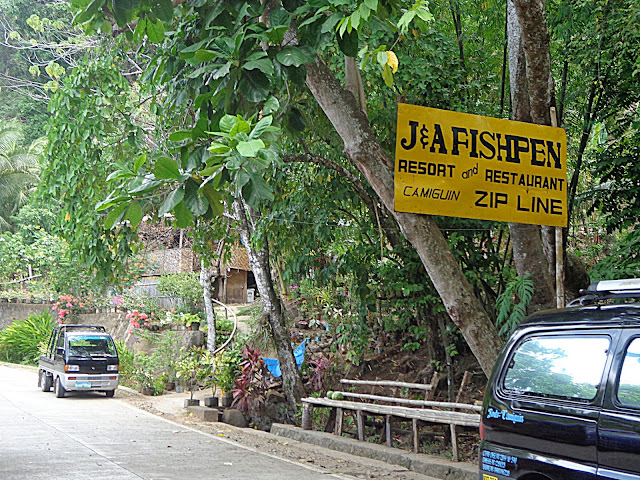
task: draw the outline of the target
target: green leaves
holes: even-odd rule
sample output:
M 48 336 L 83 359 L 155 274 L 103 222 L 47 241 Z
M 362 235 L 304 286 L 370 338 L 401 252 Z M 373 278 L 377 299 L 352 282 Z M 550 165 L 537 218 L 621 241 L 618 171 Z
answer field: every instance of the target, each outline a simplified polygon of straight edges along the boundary
M 220 216 L 224 211 L 223 192 L 225 187 L 232 187 L 234 191 L 245 196 L 250 205 L 257 206 L 259 201 L 273 199 L 273 193 L 263 177 L 263 172 L 278 158 L 267 142 L 271 135 L 280 131 L 273 123 L 273 116 L 267 115 L 254 124 L 239 115 L 224 115 L 219 122 L 219 132 L 215 132 L 216 138 L 206 151 L 202 146 L 194 148 L 193 131 L 186 130 L 175 132 L 169 137 L 177 143 L 187 142 L 180 161 L 167 155 L 156 153 L 149 171 L 145 171 L 147 156 L 143 154 L 137 157 L 132 168 L 123 165 L 110 175 L 110 181 L 123 181 L 95 208 L 100 211 L 112 208 L 105 221 L 105 227 L 110 228 L 125 221 L 134 229 L 142 220 L 145 206 L 153 198 L 163 198 L 156 214 L 161 217 L 171 214 L 176 226 L 186 227 L 191 225 L 196 217 Z M 277 110 L 279 103 L 271 98 L 268 109 Z M 223 178 L 231 183 L 225 185 Z
M 306 46 L 299 47 L 295 46 L 286 46 L 276 54 L 276 58 L 283 66 L 289 66 L 298 67 L 307 63 L 311 63 L 315 61 L 315 52 L 310 47 Z
M 358 34 L 356 30 L 350 31 L 341 36 L 338 36 L 337 39 L 340 50 L 347 56 L 352 57 L 357 57 L 359 48 Z
M 183 140 L 190 139 L 192 135 L 190 131 L 177 131 L 169 135 L 169 140 L 173 142 L 178 142 Z
M 170 22 L 173 18 L 173 12 L 174 8 L 171 0 L 155 0 L 155 4 L 152 11 L 156 14 L 159 19 L 165 22 Z
M 212 210 L 214 216 L 220 216 L 224 211 L 223 197 L 219 191 L 214 187 L 210 184 L 203 184 L 200 188 L 200 192 L 206 197 Z
M 427 23 L 431 22 L 434 18 L 429 9 L 429 4 L 428 0 L 417 0 L 415 4 L 409 10 L 404 13 L 398 22 L 397 26 L 402 34 L 406 34 L 411 23 L 417 17 L 421 20 Z
M 267 132 L 274 131 L 278 131 L 279 129 L 275 127 L 271 127 L 273 116 L 269 115 L 262 118 L 254 127 L 251 131 L 249 138 L 254 138 L 252 139 L 258 138 Z M 263 146 L 259 148 L 264 148 L 264 143 Z
M 373 12 L 377 11 L 378 5 L 378 0 L 366 0 L 358 6 L 358 8 L 350 15 L 341 19 L 338 23 L 336 29 L 337 27 L 338 36 L 343 37 L 346 33 L 350 34 L 353 32 L 357 32 L 369 19 Z
M 241 116 L 235 116 L 226 114 L 228 115 L 223 116 L 219 123 L 219 127 L 221 132 L 226 133 L 232 136 L 236 135 L 239 133 L 246 133 L 248 134 L 251 130 L 250 124 L 244 120 Z
M 219 54 L 212 50 L 200 49 L 195 52 L 195 53 L 194 57 L 200 62 L 209 62 L 217 58 Z
M 108 230 L 112 229 L 114 225 L 121 217 L 123 213 L 127 206 L 126 204 L 120 204 L 111 211 L 107 217 L 104 222 L 104 227 Z
M 209 205 L 208 200 L 199 194 L 199 186 L 195 181 L 186 182 L 185 189 L 185 193 L 184 202 L 187 208 L 196 216 L 202 216 L 207 212 Z
M 266 100 L 269 95 L 271 83 L 268 77 L 261 70 L 244 70 L 242 77 L 238 85 L 238 89 L 247 100 L 254 103 L 260 102 Z
M 162 216 L 174 209 L 183 199 L 185 194 L 184 188 L 181 186 L 171 192 L 166 198 L 160 207 L 158 211 L 158 215 Z
M 176 226 L 179 228 L 187 228 L 191 226 L 193 221 L 193 215 L 186 206 L 184 202 L 181 202 L 175 207 L 174 212 L 176 219 Z
M 259 139 L 252 140 L 246 141 L 241 141 L 237 143 L 236 149 L 241 156 L 248 157 L 252 157 L 256 156 L 261 149 L 265 147 L 265 145 L 263 141 Z
M 147 18 L 146 27 L 146 33 L 149 40 L 153 43 L 161 43 L 164 39 L 164 28 L 163 23 L 159 20 L 153 22 Z
M 137 227 L 140 223 L 143 217 L 143 213 L 141 205 L 139 201 L 134 201 L 128 206 L 127 213 L 125 218 L 129 220 L 133 228 Z
M 158 179 L 172 179 L 177 180 L 181 174 L 177 163 L 173 160 L 167 157 L 161 157 L 157 159 L 153 169 L 154 176 Z
M 264 75 L 270 76 L 274 75 L 275 69 L 271 60 L 266 57 L 266 53 L 262 52 L 257 53 L 248 58 L 243 67 L 246 70 L 252 70 L 257 69 L 261 71 Z
M 508 283 L 504 291 L 497 297 L 496 306 L 498 312 L 496 324 L 500 329 L 499 331 L 500 335 L 507 336 L 523 321 L 526 316 L 526 310 L 533 296 L 534 290 L 534 282 L 530 278 L 530 274 L 523 277 L 519 277 Z

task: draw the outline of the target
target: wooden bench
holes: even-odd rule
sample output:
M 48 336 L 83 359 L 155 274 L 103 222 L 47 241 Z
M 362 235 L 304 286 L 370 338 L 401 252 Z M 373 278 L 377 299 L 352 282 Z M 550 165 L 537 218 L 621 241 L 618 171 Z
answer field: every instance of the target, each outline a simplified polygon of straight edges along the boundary
M 455 410 L 464 410 L 474 412 L 481 412 L 482 406 L 453 402 L 441 402 L 432 400 L 439 377 L 436 372 L 430 384 L 422 384 L 388 381 L 366 381 L 342 379 L 341 384 L 346 385 L 376 387 L 389 387 L 397 389 L 415 389 L 424 391 L 425 400 L 401 398 L 376 394 L 341 391 L 344 400 L 308 397 L 303 399 L 302 429 L 310 430 L 313 406 L 336 408 L 334 434 L 341 436 L 343 432 L 344 411 L 354 411 L 356 416 L 357 438 L 361 441 L 365 441 L 365 415 L 385 417 L 386 444 L 392 447 L 392 432 L 391 423 L 392 419 L 401 419 L 412 422 L 413 450 L 417 454 L 419 446 L 419 431 L 420 423 L 449 425 L 452 447 L 452 459 L 458 461 L 458 447 L 457 426 L 478 428 L 480 423 L 480 413 L 466 413 Z

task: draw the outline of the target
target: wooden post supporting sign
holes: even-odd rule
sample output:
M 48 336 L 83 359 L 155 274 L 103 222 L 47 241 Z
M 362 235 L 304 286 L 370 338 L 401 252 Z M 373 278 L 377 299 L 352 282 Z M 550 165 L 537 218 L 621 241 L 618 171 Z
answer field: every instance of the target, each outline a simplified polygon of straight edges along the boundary
M 563 229 L 562 227 L 555 227 L 555 250 L 556 266 L 555 271 L 556 277 L 555 281 L 556 285 L 556 304 L 557 308 L 564 308 L 565 304 L 564 272 Z M 555 107 L 551 107 L 551 126 L 557 127 L 557 120 L 556 109 Z

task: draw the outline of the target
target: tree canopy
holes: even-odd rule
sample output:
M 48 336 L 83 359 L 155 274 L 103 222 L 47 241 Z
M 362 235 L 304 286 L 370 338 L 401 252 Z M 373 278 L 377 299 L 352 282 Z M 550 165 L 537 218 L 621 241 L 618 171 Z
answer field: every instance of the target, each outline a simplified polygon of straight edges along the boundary
M 116 0 L 111 2 L 72 0 L 73 25 L 83 28 L 72 55 L 60 58 L 44 55 L 65 71 L 51 66 L 47 74 L 50 116 L 39 198 L 61 200 L 59 227 L 75 253 L 100 276 L 112 279 L 136 248 L 136 229 L 146 215 L 197 232 L 232 218 L 237 229 L 245 218 L 254 233 L 249 247 L 267 254 L 281 294 L 306 279 L 350 294 L 325 304 L 354 316 L 353 342 L 397 331 L 408 332 L 407 349 L 438 336 L 440 316 L 446 312 L 487 371 L 501 343 L 494 324 L 497 299 L 514 277 L 511 245 L 515 234 L 497 223 L 401 214 L 392 210 L 392 183 L 397 101 L 508 118 L 511 103 L 506 56 L 506 11 L 504 2 L 491 0 L 478 5 L 436 1 L 318 0 L 307 2 Z M 557 0 L 547 3 L 551 63 L 560 120 L 569 133 L 572 213 L 569 245 L 580 254 L 587 228 L 626 232 L 635 227 L 637 196 L 636 109 L 637 34 L 632 23 L 637 8 L 624 2 L 569 2 Z M 29 28 L 44 41 L 59 31 L 55 15 L 43 12 L 11 31 Z M 589 209 L 599 212 L 596 225 L 583 225 Z M 528 8 L 531 2 L 517 1 L 518 8 Z M 33 64 L 22 60 L 22 74 Z M 231 206 L 240 201 L 239 215 Z M 638 249 L 632 241 L 621 246 Z

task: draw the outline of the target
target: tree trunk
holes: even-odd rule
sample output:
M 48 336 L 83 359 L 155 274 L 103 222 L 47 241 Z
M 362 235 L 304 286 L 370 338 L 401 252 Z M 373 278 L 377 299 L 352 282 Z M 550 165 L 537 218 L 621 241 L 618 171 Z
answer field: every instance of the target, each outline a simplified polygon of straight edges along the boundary
M 550 125 L 550 107 L 555 106 L 554 89 L 554 84 L 551 72 L 550 43 L 544 0 L 512 0 L 515 8 L 521 30 L 522 45 L 526 60 L 526 71 L 531 121 L 540 125 Z
M 216 316 L 212 301 L 211 289 L 212 285 L 212 278 L 216 276 L 216 269 L 213 267 L 205 267 L 203 261 L 201 261 L 200 282 L 203 289 L 204 306 L 206 315 L 206 320 L 208 329 L 207 336 L 207 349 L 212 352 L 216 349 L 217 340 L 216 339 Z
M 461 21 L 460 6 L 457 0 L 449 0 L 450 8 L 456 33 L 457 40 L 459 51 L 459 57 L 463 66 L 465 68 L 464 46 L 462 36 L 462 28 Z
M 441 231 L 431 216 L 394 212 L 394 162 L 375 137 L 365 116 L 360 110 L 352 94 L 343 89 L 335 77 L 322 60 L 318 59 L 315 63 L 307 64 L 307 85 L 343 140 L 345 153 L 367 179 L 388 210 L 393 213 L 403 233 L 418 253 L 453 322 L 459 327 L 485 374 L 489 375 L 502 345 L 494 325 L 478 300 L 450 249 Z
M 293 409 L 305 394 L 304 387 L 294 358 L 290 336 L 285 324 L 285 318 L 280 301 L 275 291 L 270 269 L 268 244 L 265 238 L 260 249 L 252 248 L 251 238 L 254 232 L 253 220 L 248 216 L 247 207 L 241 198 L 236 198 L 233 204 L 238 221 L 238 227 L 241 239 L 246 248 L 253 273 L 263 306 L 263 314 L 267 316 L 276 347 L 283 379 L 283 388 L 289 404 Z
M 364 89 L 360 72 L 355 57 L 349 57 L 345 55 L 344 59 L 345 61 L 345 88 L 353 94 L 362 112 L 367 116 L 366 97 L 365 99 Z
M 509 223 L 513 246 L 513 255 L 518 275 L 522 277 L 529 275 L 535 285 L 535 294 L 529 306 L 531 312 L 547 308 L 552 308 L 555 304 L 555 295 L 552 278 L 550 274 L 549 262 L 543 247 L 542 231 L 540 226 Z M 530 84 L 529 64 L 525 46 L 525 38 L 515 4 L 508 0 L 507 5 L 507 35 L 509 47 L 509 61 L 512 113 L 512 119 L 525 122 L 540 123 L 534 121 Z M 543 71 L 539 76 L 549 78 L 551 70 L 547 70 L 546 75 Z M 539 88 L 540 80 L 536 78 L 534 88 Z M 539 103 L 536 98 L 536 109 L 540 109 Z M 544 121 L 540 116 L 540 112 L 536 112 L 539 120 Z M 549 111 L 550 101 L 545 108 Z M 547 112 L 547 119 L 551 118 Z

